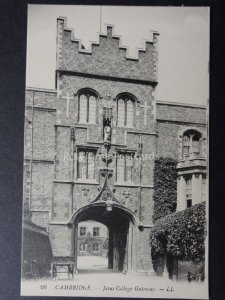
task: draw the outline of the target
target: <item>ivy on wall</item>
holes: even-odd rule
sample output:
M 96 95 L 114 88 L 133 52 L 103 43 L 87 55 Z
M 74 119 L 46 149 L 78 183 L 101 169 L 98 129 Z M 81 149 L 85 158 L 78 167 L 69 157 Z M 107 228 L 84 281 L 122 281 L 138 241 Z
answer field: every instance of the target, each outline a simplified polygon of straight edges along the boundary
M 86 248 L 87 252 L 92 252 L 93 250 L 93 244 L 97 243 L 101 244 L 101 238 L 99 237 L 100 238 L 92 236 L 90 232 L 88 232 L 86 237 L 83 238 L 83 240 L 86 244 L 87 250 Z
M 176 207 L 177 197 L 177 172 L 176 168 L 177 164 L 177 161 L 169 157 L 165 158 L 161 157 L 156 159 L 155 163 L 154 172 L 154 193 L 153 198 L 154 202 L 153 221 L 154 222 L 163 217 L 176 211 Z
M 103 244 L 103 249 L 104 249 L 108 250 L 109 248 L 109 239 L 108 238 L 106 239 L 105 240 Z
M 162 256 L 169 255 L 178 259 L 183 260 L 201 261 L 204 260 L 204 256 L 205 250 L 204 242 L 206 234 L 205 205 L 205 202 L 197 204 L 188 209 L 171 214 L 157 221 L 151 232 L 150 237 L 150 244 L 152 251 L 152 258 Z

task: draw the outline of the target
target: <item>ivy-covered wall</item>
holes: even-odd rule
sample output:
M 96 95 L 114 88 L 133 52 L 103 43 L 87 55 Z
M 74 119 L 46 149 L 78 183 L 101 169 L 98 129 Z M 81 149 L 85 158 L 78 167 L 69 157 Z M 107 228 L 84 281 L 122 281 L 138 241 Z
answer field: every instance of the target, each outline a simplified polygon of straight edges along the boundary
M 197 204 L 188 209 L 171 214 L 157 221 L 151 232 L 150 237 L 150 244 L 152 251 L 152 257 L 164 256 L 168 255 L 176 258 L 180 260 L 193 261 L 203 261 L 205 254 L 205 247 L 204 243 L 206 234 L 205 204 L 206 202 L 204 202 Z
M 154 193 L 153 198 L 154 202 L 153 221 L 154 222 L 163 217 L 176 211 L 176 207 L 177 197 L 177 172 L 176 168 L 177 164 L 177 161 L 169 157 L 168 158 L 160 157 L 155 160 L 154 175 Z

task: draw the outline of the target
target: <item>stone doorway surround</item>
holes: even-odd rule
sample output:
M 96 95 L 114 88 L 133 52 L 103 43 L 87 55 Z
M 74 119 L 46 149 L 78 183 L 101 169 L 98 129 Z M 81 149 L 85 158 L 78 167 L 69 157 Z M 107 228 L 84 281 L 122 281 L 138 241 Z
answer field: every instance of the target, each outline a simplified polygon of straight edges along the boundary
M 108 269 L 112 269 L 112 271 L 119 271 L 125 273 L 134 269 L 136 264 L 136 258 L 135 256 L 137 244 L 135 231 L 138 230 L 138 222 L 136 214 L 117 200 L 113 194 L 113 192 L 108 182 L 108 178 L 109 172 L 105 172 L 105 181 L 98 195 L 91 203 L 76 210 L 73 214 L 68 225 L 72 228 L 71 235 L 71 253 L 74 258 L 74 263 L 75 273 L 77 270 L 77 246 L 78 226 L 79 222 L 91 220 L 99 222 L 103 224 L 108 228 L 109 234 L 109 238 Z

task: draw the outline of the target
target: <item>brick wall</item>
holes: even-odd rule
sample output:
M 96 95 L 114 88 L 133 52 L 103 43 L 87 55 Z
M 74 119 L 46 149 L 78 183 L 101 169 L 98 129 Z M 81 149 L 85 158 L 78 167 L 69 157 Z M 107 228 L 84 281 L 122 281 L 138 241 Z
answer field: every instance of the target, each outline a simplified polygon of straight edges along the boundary
M 32 190 L 31 195 L 32 199 L 31 204 L 31 210 L 47 210 L 51 209 L 52 192 L 53 170 L 54 172 L 53 166 L 54 168 L 53 164 L 38 162 L 36 162 L 32 164 Z
M 174 104 L 163 102 L 163 103 L 159 101 L 159 102 L 156 103 L 156 117 L 158 120 L 171 121 L 183 123 L 185 122 L 189 124 L 193 123 L 194 124 L 202 124 L 206 125 L 206 107 L 202 106 L 195 106 L 178 104 Z
M 56 107 L 56 91 L 52 90 L 36 89 L 31 88 L 27 88 L 25 101 L 26 105 L 26 107 L 31 107 L 34 103 L 34 106 L 38 107 L 55 109 Z
M 179 159 L 179 153 L 181 145 L 179 143 L 179 133 L 191 128 L 197 129 L 206 134 L 206 127 L 204 126 L 199 125 L 195 124 L 194 126 L 176 123 L 170 122 L 162 122 L 158 121 L 157 124 L 157 132 L 158 136 L 157 141 L 157 156 L 160 157 L 160 156 L 165 157 L 171 157 L 175 159 Z
M 55 183 L 53 187 L 53 194 L 52 213 L 52 221 L 57 222 L 67 222 L 71 215 L 71 198 L 72 200 L 71 191 L 71 184 Z
M 58 69 L 94 74 L 104 75 L 125 78 L 130 78 L 146 80 L 157 81 L 157 63 L 158 55 L 157 50 L 158 34 L 154 33 L 152 38 L 152 42 L 146 42 L 146 50 L 139 51 L 138 60 L 130 59 L 126 59 L 126 49 L 119 47 L 119 38 L 114 37 L 112 32 L 113 28 L 110 26 L 107 27 L 107 36 L 100 35 L 99 40 L 99 45 L 95 44 L 92 44 L 91 53 L 83 53 L 79 49 L 80 45 L 78 40 L 74 40 L 70 30 L 65 30 L 65 19 L 58 19 L 57 22 L 58 31 L 57 48 L 57 56 L 58 60 L 57 65 Z
M 71 140 L 70 135 L 71 135 L 69 127 L 62 127 L 57 126 L 56 135 L 56 142 L 55 140 L 56 146 L 55 144 L 56 150 L 56 156 L 55 171 L 55 175 L 57 180 L 70 180 L 71 178 Z
M 102 125 L 102 106 L 107 105 L 106 94 L 111 93 L 111 99 L 115 100 L 120 93 L 128 92 L 134 96 L 137 100 L 135 114 L 136 129 L 149 132 L 153 132 L 155 128 L 154 127 L 155 120 L 154 113 L 154 87 L 150 85 L 142 85 L 137 83 L 121 82 L 117 82 L 110 80 L 105 80 L 94 78 L 87 78 L 73 75 L 61 75 L 60 78 L 61 83 L 58 87 L 58 91 L 59 95 L 57 103 L 57 122 L 60 124 L 70 125 L 77 121 L 78 101 L 78 91 L 87 88 L 93 89 L 99 95 L 98 116 L 97 124 Z M 113 121 L 113 126 L 116 127 L 116 101 L 113 101 L 113 112 L 114 116 Z M 145 109 L 144 108 L 145 102 L 147 105 L 147 119 L 146 126 L 143 121 Z M 67 114 L 67 104 L 69 106 L 68 117 Z M 67 101 L 67 93 L 69 96 L 69 101 Z M 102 133 L 100 133 L 101 137 Z
M 48 90 L 27 88 L 26 95 L 25 128 L 24 151 L 25 162 L 24 173 L 24 201 L 29 202 L 30 199 L 30 208 L 33 212 L 32 217 L 32 222 L 40 226 L 49 227 L 49 211 L 51 210 L 52 200 L 52 184 L 54 177 L 55 136 L 55 130 L 54 125 L 56 121 L 56 91 Z
M 69 257 L 71 254 L 71 229 L 64 225 L 51 225 L 49 229 L 50 241 L 52 246 L 53 256 L 56 257 Z
M 33 158 L 35 159 L 48 160 L 46 159 L 52 160 L 54 159 L 55 129 L 54 130 L 55 116 L 55 112 L 51 112 L 43 110 L 37 110 L 35 109 L 34 113 L 33 132 L 33 136 L 35 137 L 33 140 Z

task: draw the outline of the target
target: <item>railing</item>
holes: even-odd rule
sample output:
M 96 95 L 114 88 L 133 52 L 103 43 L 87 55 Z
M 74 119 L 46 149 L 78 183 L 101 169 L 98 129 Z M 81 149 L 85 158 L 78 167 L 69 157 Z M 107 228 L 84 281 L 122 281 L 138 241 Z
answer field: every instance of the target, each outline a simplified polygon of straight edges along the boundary
M 73 279 L 74 277 L 74 262 L 53 262 L 51 266 L 51 277 L 57 279 Z

